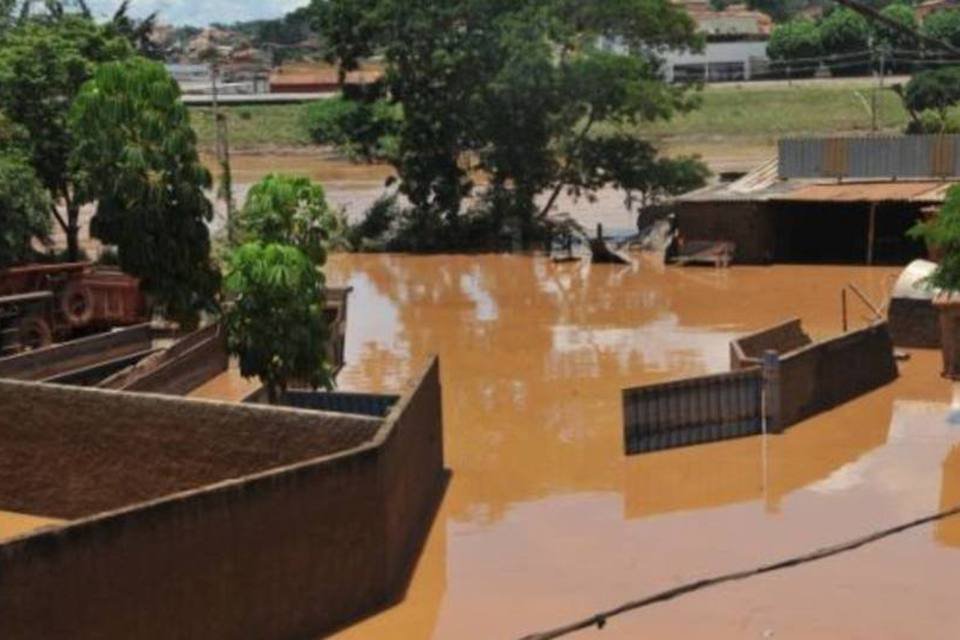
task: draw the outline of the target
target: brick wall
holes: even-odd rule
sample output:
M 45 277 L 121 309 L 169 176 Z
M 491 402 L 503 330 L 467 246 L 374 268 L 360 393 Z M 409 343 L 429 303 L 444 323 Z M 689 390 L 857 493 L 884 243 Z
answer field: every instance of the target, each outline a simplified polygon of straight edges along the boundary
M 439 373 L 435 362 L 396 405 L 373 439 L 350 450 L 151 502 L 0 545 L 0 613 L 4 640 L 123 638 L 146 640 L 176 638 L 256 639 L 317 637 L 401 598 L 444 484 Z M 211 429 L 217 440 L 236 433 L 245 446 L 233 444 L 219 455 L 250 454 L 285 434 L 303 427 L 301 412 L 234 404 L 228 417 L 223 407 L 169 398 L 130 396 L 138 402 L 157 401 L 144 423 L 177 407 L 181 413 L 163 424 L 166 432 L 188 423 L 190 431 Z M 0 404 L 29 389 L 27 385 L 0 383 Z M 121 395 L 101 391 L 73 390 L 81 395 L 115 404 Z M 64 389 L 45 388 L 33 400 L 50 400 Z M 117 454 L 147 463 L 134 446 Z M 126 419 L 110 418 L 117 430 L 133 428 Z M 51 416 L 32 413 L 30 423 L 42 424 Z M 83 414 L 92 407 L 80 404 L 73 412 Z M 203 436 L 198 441 L 202 449 L 212 446 Z M 278 449 L 301 448 L 289 441 Z M 264 431 L 251 435 L 244 426 Z M 0 421 L 0 433 L 12 427 Z M 72 430 L 86 432 L 82 423 Z
M 815 344 L 785 356 L 781 361 L 781 425 L 789 426 L 834 407 L 895 380 L 898 375 L 897 367 L 893 355 L 893 346 L 886 322 Z
M 803 331 L 800 319 L 794 319 L 758 332 L 747 335 L 731 343 L 731 370 L 753 367 L 759 365 L 764 353 L 769 350 L 782 354 L 802 348 L 812 343 L 811 338 Z
M 378 420 L 345 416 L 340 417 L 301 411 L 38 384 L 0 381 L 0 486 L 0 508 L 72 519 L 118 508 L 170 494 L 355 447 L 372 438 L 381 424 Z
M 152 335 L 149 325 L 144 324 L 126 329 L 95 335 L 90 337 L 54 345 L 46 348 L 6 358 L 0 359 L 0 378 L 10 378 L 24 380 L 42 380 L 116 358 L 150 350 L 152 346 Z

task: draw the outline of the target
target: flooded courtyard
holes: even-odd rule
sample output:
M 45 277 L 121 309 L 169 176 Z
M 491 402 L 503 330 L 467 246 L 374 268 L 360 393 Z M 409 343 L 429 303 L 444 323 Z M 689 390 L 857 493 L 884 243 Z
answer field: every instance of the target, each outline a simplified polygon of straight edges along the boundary
M 556 264 L 542 257 L 335 255 L 327 269 L 331 284 L 353 286 L 346 366 L 339 379 L 341 390 L 393 391 L 433 353 L 441 355 L 447 463 L 454 475 L 403 603 L 343 631 L 339 638 L 515 638 L 556 627 L 630 600 L 695 579 L 788 557 L 894 525 L 960 502 L 960 424 L 954 425 L 952 386 L 939 378 L 939 353 L 914 352 L 894 384 L 790 429 L 786 435 L 743 439 L 628 458 L 624 457 L 620 389 L 681 376 L 727 370 L 730 338 L 798 315 L 815 338 L 840 332 L 840 288 L 852 281 L 876 301 L 885 298 L 897 269 L 797 266 L 728 269 L 666 269 L 650 261 L 631 268 Z M 699 593 L 611 620 L 606 629 L 575 636 L 607 638 L 950 638 L 960 626 L 952 589 L 960 572 L 960 519 L 955 518 L 822 562 Z M 852 326 L 865 325 L 866 308 L 852 307 Z

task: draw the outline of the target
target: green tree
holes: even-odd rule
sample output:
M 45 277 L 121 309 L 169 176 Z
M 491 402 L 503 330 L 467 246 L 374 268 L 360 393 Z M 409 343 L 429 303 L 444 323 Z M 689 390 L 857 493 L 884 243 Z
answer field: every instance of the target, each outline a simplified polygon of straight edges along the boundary
M 49 232 L 49 216 L 50 206 L 49 195 L 38 179 L 29 163 L 23 155 L 14 152 L 0 151 L 0 268 L 28 260 L 32 253 L 31 244 L 34 239 L 45 240 Z
M 871 30 L 870 25 L 863 16 L 847 8 L 838 8 L 827 15 L 820 24 L 819 28 L 822 47 L 827 54 L 841 54 L 866 51 L 869 47 Z
M 880 23 L 875 23 L 873 26 L 876 44 L 889 50 L 900 49 L 911 50 L 917 48 L 917 39 L 901 31 L 896 30 Z M 899 23 L 912 30 L 918 28 L 915 11 L 911 5 L 899 2 L 885 6 L 880 13 L 884 16 Z
M 230 353 L 238 357 L 242 375 L 261 378 L 272 404 L 279 401 L 293 380 L 308 384 L 313 388 L 333 386 L 330 366 L 325 357 L 328 331 L 322 308 L 323 275 L 303 252 L 294 246 L 253 242 L 237 248 L 228 259 L 225 289 L 229 302 L 226 306 L 225 319 Z
M 94 235 L 105 242 L 117 245 L 120 264 L 125 271 L 141 278 L 143 289 L 154 296 L 171 317 L 189 320 L 198 310 L 211 308 L 219 285 L 217 273 L 211 264 L 208 222 L 212 220 L 212 207 L 203 190 L 211 188 L 211 176 L 198 157 L 195 135 L 177 85 L 161 64 L 136 57 L 127 61 L 102 64 L 76 98 L 70 116 L 70 130 L 74 147 L 70 174 L 76 177 L 78 201 L 97 202 L 97 212 L 90 226 Z
M 960 10 L 952 9 L 947 9 L 934 12 L 925 18 L 922 25 L 922 32 L 929 36 L 949 43 L 956 47 L 960 47 Z
M 927 112 L 933 113 L 936 118 L 935 126 L 937 131 L 942 131 L 947 122 L 947 111 L 960 101 L 960 67 L 945 67 L 938 69 L 920 72 L 914 75 L 903 89 L 899 92 L 905 108 L 911 116 L 912 123 L 908 132 L 915 133 L 937 132 L 927 130 L 923 116 Z
M 952 292 L 960 291 L 960 186 L 954 185 L 947 191 L 945 201 L 938 214 L 930 221 L 919 223 L 908 233 L 912 237 L 924 240 L 928 246 L 937 247 L 942 255 L 937 267 L 929 280 L 930 286 Z
M 773 60 L 780 61 L 805 60 L 806 65 L 815 64 L 809 59 L 820 57 L 823 53 L 818 27 L 813 21 L 803 18 L 776 25 L 771 35 L 767 49 L 768 56 Z
M 399 189 L 414 207 L 406 223 L 412 235 L 427 245 L 447 246 L 466 236 L 460 215 L 463 200 L 475 190 L 474 176 L 481 172 L 491 178 L 485 200 L 493 205 L 493 217 L 508 227 L 521 229 L 528 242 L 563 190 L 590 191 L 603 186 L 584 173 L 584 144 L 601 128 L 616 128 L 664 118 L 695 105 L 686 87 L 666 85 L 661 79 L 662 51 L 700 47 L 692 21 L 684 11 L 664 0 L 550 0 L 450 2 L 435 0 L 412 4 L 395 0 L 316 0 L 312 6 L 319 29 L 330 46 L 330 58 L 344 70 L 356 69 L 363 57 L 379 52 L 385 61 L 387 95 L 403 108 L 393 163 L 400 178 Z M 544 205 L 537 207 L 537 196 L 544 196 Z
M 76 193 L 76 177 L 71 170 L 69 161 L 74 145 L 67 123 L 69 109 L 80 88 L 91 76 L 97 64 L 128 57 L 131 53 L 128 42 L 82 16 L 68 15 L 56 20 L 39 21 L 29 20 L 0 36 L 0 110 L 14 123 L 22 127 L 28 134 L 28 150 L 32 166 L 51 196 L 51 202 L 62 205 L 65 216 L 52 204 L 51 212 L 66 235 L 70 260 L 75 260 L 79 255 L 78 244 L 80 201 Z
M 382 98 L 373 101 L 353 100 L 342 97 L 336 97 L 317 101 L 307 106 L 303 116 L 305 126 L 314 142 L 336 146 L 352 158 L 366 161 L 395 159 L 397 136 L 402 124 L 402 109 Z
M 325 265 L 328 247 L 344 233 L 341 219 L 328 205 L 323 187 L 307 178 L 271 173 L 250 189 L 238 225 L 243 241 L 258 241 L 269 244 L 284 244 L 296 247 L 309 257 L 318 268 Z

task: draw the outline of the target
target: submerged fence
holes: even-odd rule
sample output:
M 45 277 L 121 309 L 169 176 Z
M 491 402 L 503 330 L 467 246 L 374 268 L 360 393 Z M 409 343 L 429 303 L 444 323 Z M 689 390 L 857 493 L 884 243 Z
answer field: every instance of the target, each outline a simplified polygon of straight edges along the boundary
M 628 455 L 759 434 L 763 427 L 763 404 L 762 399 L 763 377 L 761 367 L 755 367 L 736 372 L 693 378 L 625 390 L 623 396 L 626 448 Z
M 785 178 L 947 178 L 960 176 L 960 135 L 911 135 L 906 136 L 810 138 L 784 139 L 779 142 L 779 176 Z
M 818 343 L 812 343 L 796 319 L 742 338 L 731 345 L 733 372 L 685 379 L 627 389 L 622 392 L 625 450 L 630 455 L 760 434 L 765 430 L 778 434 L 790 426 L 893 381 L 898 374 L 887 324 L 883 322 Z

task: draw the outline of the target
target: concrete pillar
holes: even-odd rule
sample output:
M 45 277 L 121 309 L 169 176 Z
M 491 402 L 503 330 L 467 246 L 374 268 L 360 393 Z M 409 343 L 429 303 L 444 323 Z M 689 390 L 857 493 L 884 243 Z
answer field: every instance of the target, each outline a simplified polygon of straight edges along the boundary
M 764 418 L 766 422 L 766 432 L 771 433 L 779 433 L 783 432 L 781 397 L 782 392 L 781 385 L 781 366 L 779 354 L 773 350 L 768 350 L 763 353 L 762 364 L 762 384 L 764 403 Z

